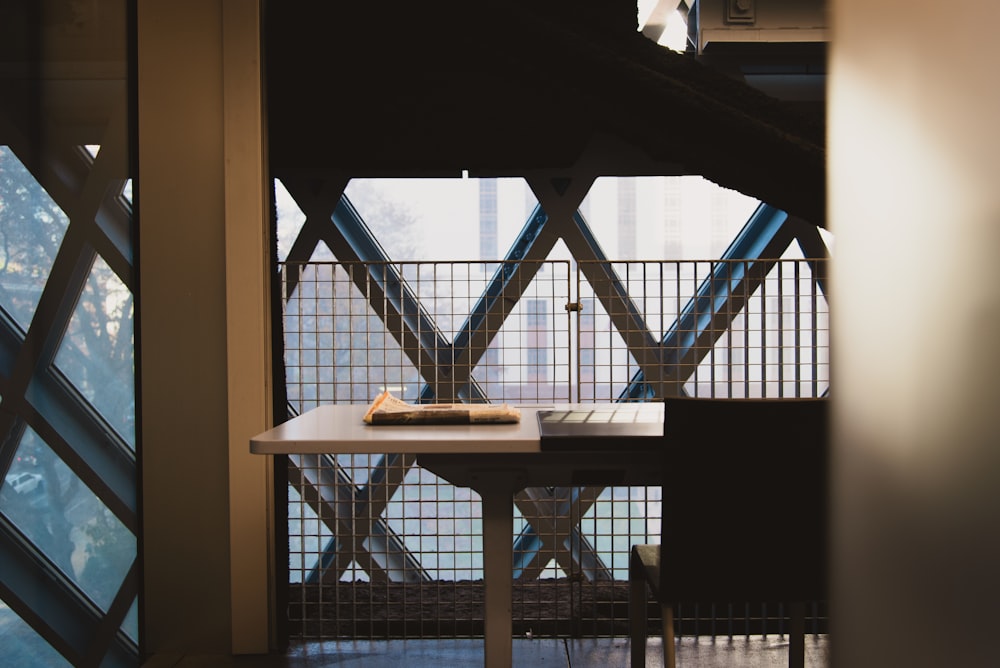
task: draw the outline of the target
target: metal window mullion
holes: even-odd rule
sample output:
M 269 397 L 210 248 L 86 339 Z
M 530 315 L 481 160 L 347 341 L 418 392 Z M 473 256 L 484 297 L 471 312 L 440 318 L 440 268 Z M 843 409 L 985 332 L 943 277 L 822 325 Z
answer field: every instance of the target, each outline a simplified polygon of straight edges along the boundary
M 40 551 L 0 513 L 0 579 L 0 598 L 26 623 L 69 662 L 74 665 L 81 665 L 99 628 L 103 613 Z
M 138 651 L 138 646 L 119 631 L 138 593 L 139 561 L 136 557 L 123 579 L 106 613 L 100 620 L 91 639 L 83 665 L 115 665 L 114 661 L 103 662 L 104 657 L 111 656 L 111 652 L 117 647 L 119 651 L 124 650 L 125 657 L 118 657 L 118 665 L 131 666 Z M 121 660 L 127 656 L 126 663 Z M 126 640 L 125 647 L 120 645 Z
M 134 534 L 138 535 L 137 498 L 136 482 L 137 471 L 135 458 L 111 428 L 101 422 L 96 412 L 85 408 L 86 402 L 82 397 L 73 396 L 63 382 L 58 381 L 51 372 L 37 374 L 26 390 L 23 402 L 18 409 L 26 422 L 117 518 L 127 528 Z
M 10 378 L 10 389 L 19 388 L 23 392 L 37 369 L 46 367 L 52 363 L 89 277 L 96 253 L 76 227 L 71 225 L 63 239 L 40 297 Z

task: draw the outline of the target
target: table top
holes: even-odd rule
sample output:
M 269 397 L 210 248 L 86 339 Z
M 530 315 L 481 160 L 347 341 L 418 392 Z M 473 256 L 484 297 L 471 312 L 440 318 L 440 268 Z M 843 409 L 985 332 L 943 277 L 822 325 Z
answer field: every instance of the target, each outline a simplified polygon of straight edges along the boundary
M 520 422 L 503 424 L 401 425 L 368 425 L 362 420 L 368 405 L 323 405 L 312 409 L 252 438 L 250 442 L 250 451 L 255 454 L 311 454 L 334 453 L 342 454 L 387 453 L 420 454 L 459 454 L 473 451 L 478 454 L 538 453 L 542 451 L 538 419 L 538 411 L 570 410 L 584 406 L 589 410 L 597 406 L 612 407 L 616 404 L 549 404 L 516 406 L 521 412 Z
M 250 452 L 257 454 L 381 453 L 455 453 L 468 452 L 471 444 L 475 444 L 477 452 L 492 453 L 538 452 L 540 438 L 535 414 L 539 406 L 520 407 L 521 419 L 518 423 L 498 424 L 417 425 L 366 425 L 363 420 L 368 405 L 342 405 L 321 405 L 252 438 L 250 442 Z

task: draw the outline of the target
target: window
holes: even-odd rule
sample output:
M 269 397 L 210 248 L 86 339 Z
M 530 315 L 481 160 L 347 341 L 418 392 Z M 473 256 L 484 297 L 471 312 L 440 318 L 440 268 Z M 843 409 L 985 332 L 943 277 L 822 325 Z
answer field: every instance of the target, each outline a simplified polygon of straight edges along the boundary
M 548 220 L 524 179 L 359 179 L 349 183 L 340 202 L 313 202 L 317 189 L 277 183 L 279 243 L 287 250 L 301 229 L 322 242 L 285 251 L 284 326 L 288 399 L 298 413 L 323 402 L 367 403 L 385 388 L 410 401 L 448 400 L 533 402 L 642 400 L 654 395 L 653 381 L 642 373 L 661 344 L 685 352 L 677 367 L 691 380 L 683 389 L 694 394 L 768 390 L 749 361 L 740 369 L 730 368 L 745 358 L 744 315 L 720 312 L 735 328 L 733 334 L 700 330 L 696 347 L 684 339 L 697 330 L 672 331 L 684 308 L 705 308 L 695 297 L 701 287 L 750 291 L 750 311 L 756 314 L 763 295 L 780 294 L 782 283 L 711 282 L 721 267 L 743 272 L 747 266 L 717 261 L 738 234 L 770 235 L 783 218 L 771 209 L 757 221 L 760 203 L 695 177 L 617 179 L 597 179 L 572 220 Z M 292 634 L 310 637 L 324 627 L 331 635 L 472 634 L 468 619 L 455 619 L 440 602 L 444 591 L 471 595 L 467 582 L 481 577 L 481 513 L 476 493 L 453 486 L 399 457 L 294 458 L 289 470 L 289 569 Z M 582 576 L 585 571 L 624 580 L 630 544 L 658 536 L 658 489 L 610 488 L 577 490 L 538 490 L 517 505 L 514 544 L 518 586 L 538 588 Z M 402 596 L 405 589 L 436 610 L 431 632 L 416 617 L 387 625 L 354 609 L 314 604 L 321 596 L 348 602 Z M 825 389 L 825 360 L 818 357 L 809 377 L 786 385 L 781 391 L 807 394 Z M 618 260 L 604 249 L 617 249 L 635 239 L 636 255 L 683 248 L 687 258 Z M 359 508 L 363 499 L 366 516 L 335 522 L 324 507 Z M 573 532 L 566 536 L 540 536 L 539 529 L 555 517 Z M 632 237 L 619 236 L 621 195 L 625 192 Z M 484 235 L 499 243 L 497 257 L 480 257 Z M 563 240 L 574 235 L 573 247 L 589 249 L 586 257 L 573 257 Z M 307 219 L 304 210 L 335 210 L 332 218 Z M 826 301 L 815 291 L 804 294 L 799 304 Z M 544 634 L 547 622 L 531 620 L 535 632 Z M 724 301 L 739 310 L 742 296 Z M 826 342 L 816 338 L 818 353 L 825 354 Z M 564 308 L 578 300 L 582 313 Z M 744 377 L 757 383 L 754 390 L 739 381 Z
M 48 49 L 16 53 L 31 41 L 7 44 L 0 73 L 5 102 L 0 108 L 0 391 L 2 398 L 0 457 L 0 549 L 8 558 L 1 573 L 0 625 L 3 629 L 5 666 L 125 665 L 138 662 L 136 457 L 134 367 L 131 184 L 128 159 L 132 131 L 127 108 L 126 2 L 101 4 L 102 55 L 97 77 L 81 48 L 87 40 L 67 40 L 58 51 L 60 77 L 39 76 L 50 69 Z M 66 19 L 43 8 L 26 14 L 37 18 L 50 31 L 57 31 Z M 24 26 L 23 34 L 35 34 L 42 25 Z

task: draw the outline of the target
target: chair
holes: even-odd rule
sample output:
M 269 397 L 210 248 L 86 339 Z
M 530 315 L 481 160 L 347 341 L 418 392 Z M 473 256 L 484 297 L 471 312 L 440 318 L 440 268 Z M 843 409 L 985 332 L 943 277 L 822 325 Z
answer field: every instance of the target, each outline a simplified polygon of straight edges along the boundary
M 827 587 L 828 399 L 727 399 L 666 398 L 662 455 L 663 482 L 661 544 L 632 546 L 629 574 L 629 624 L 632 667 L 645 665 L 648 588 L 660 606 L 663 618 L 664 666 L 675 668 L 674 607 L 682 603 L 789 603 L 789 667 L 800 668 L 804 665 L 805 607 L 809 601 L 825 601 Z

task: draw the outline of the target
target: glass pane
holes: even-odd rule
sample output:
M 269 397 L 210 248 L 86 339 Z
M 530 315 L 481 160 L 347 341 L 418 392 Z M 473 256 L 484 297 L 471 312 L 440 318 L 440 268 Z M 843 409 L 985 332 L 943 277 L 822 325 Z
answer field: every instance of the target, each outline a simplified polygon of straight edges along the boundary
M 56 668 L 71 665 L 0 599 L 0 635 L 3 639 L 2 664 L 10 668 Z
M 93 265 L 91 273 L 55 359 L 55 364 L 84 396 L 135 450 L 134 412 L 133 301 L 131 293 L 99 256 Z
M 0 492 L 0 511 L 99 606 L 106 612 L 136 556 L 136 539 L 83 483 L 30 428 L 26 428 Z
M 591 230 L 609 259 L 618 260 L 690 259 L 711 259 L 720 257 L 745 224 L 760 203 L 736 191 L 723 188 L 699 176 L 678 177 L 603 177 L 596 180 L 580 208 Z
M 284 261 L 288 258 L 288 254 L 305 221 L 306 217 L 288 191 L 280 180 L 274 179 L 274 192 L 277 221 L 277 245 L 278 261 Z
M 345 193 L 390 259 L 399 261 L 412 260 L 493 260 L 502 259 L 527 220 L 536 203 L 533 193 L 522 178 L 468 179 L 354 179 L 348 184 Z
M 0 146 L 0 304 L 26 332 L 68 224 L 68 218 L 35 180 L 8 146 Z
M 353 179 L 344 191 L 391 260 L 502 260 L 519 235 L 538 201 L 528 184 L 521 178 L 483 179 Z M 676 177 L 604 177 L 597 179 L 578 208 L 607 258 L 617 260 L 669 258 L 708 259 L 720 257 L 760 203 L 756 200 L 697 176 Z M 279 210 L 279 220 L 288 217 L 289 232 L 295 228 L 295 217 Z M 549 259 L 563 259 L 562 255 L 550 254 Z
M 123 621 L 121 629 L 132 641 L 138 643 L 138 602 L 136 598 Z
M 639 20 L 638 24 L 641 31 L 650 23 L 660 23 L 662 27 L 662 32 L 656 41 L 660 45 L 676 51 L 684 51 L 687 43 L 687 21 L 678 11 L 674 10 L 665 15 L 660 12 L 660 0 L 637 0 L 637 13 Z M 692 0 L 689 4 L 694 4 Z

